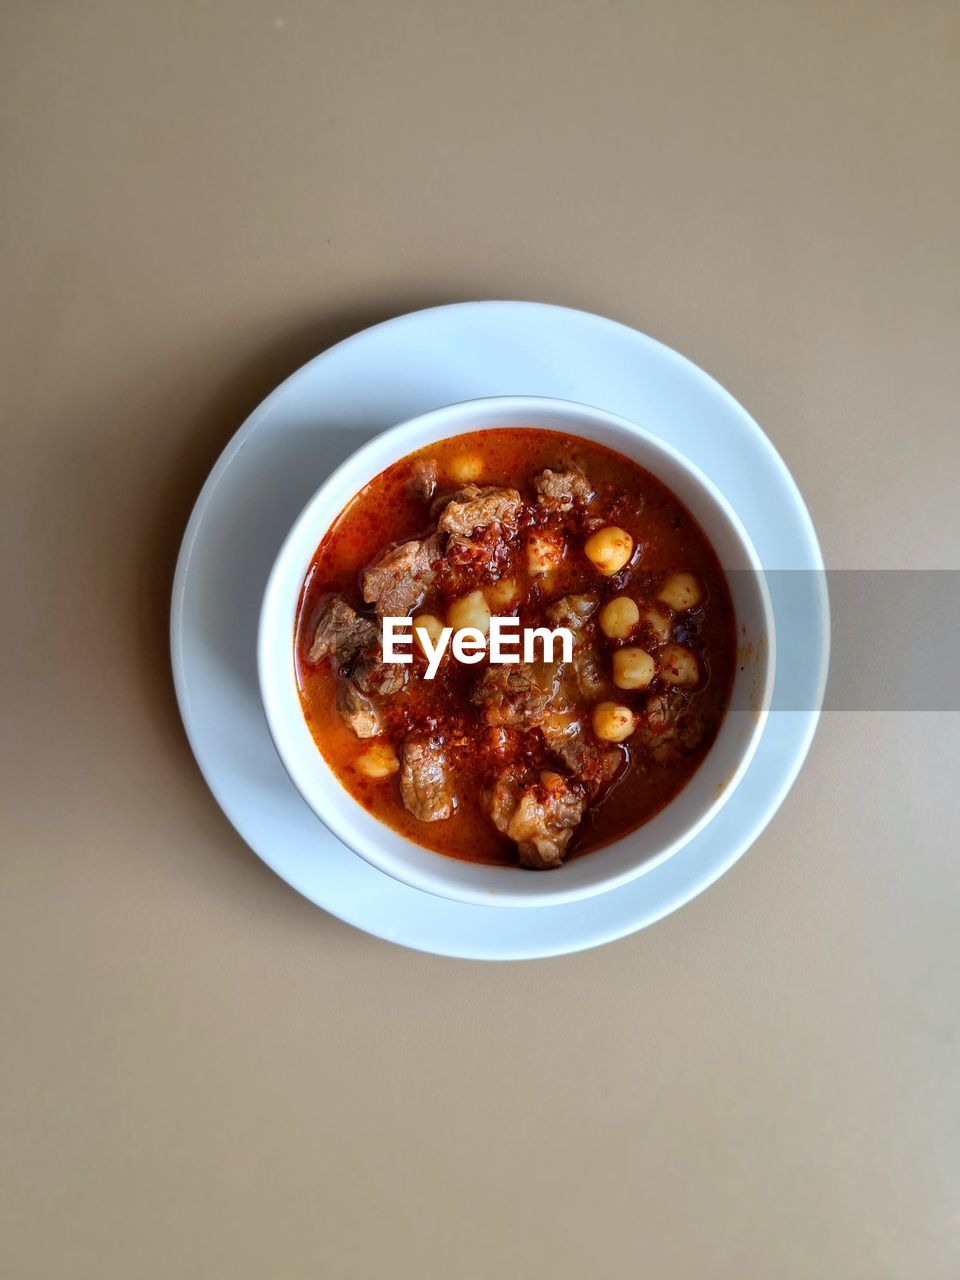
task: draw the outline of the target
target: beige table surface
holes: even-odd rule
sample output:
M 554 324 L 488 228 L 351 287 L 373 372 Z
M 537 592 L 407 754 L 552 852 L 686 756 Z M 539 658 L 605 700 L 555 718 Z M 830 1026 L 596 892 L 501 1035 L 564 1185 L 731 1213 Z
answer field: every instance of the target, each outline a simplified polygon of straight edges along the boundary
M 333 340 L 390 315 L 442 301 L 509 296 L 560 302 L 607 314 L 662 338 L 714 373 L 763 423 L 803 487 L 833 567 L 958 567 L 960 5 L 945 3 L 307 3 L 107 3 L 7 0 L 0 11 L 4 625 L 3 859 L 0 868 L 0 1274 L 5 1278 L 610 1277 L 953 1280 L 960 1272 L 960 909 L 957 715 L 828 714 L 799 783 L 762 840 L 719 885 L 658 927 L 594 953 L 518 966 L 453 962 L 391 948 L 324 915 L 275 878 L 239 840 L 206 791 L 180 729 L 166 653 L 168 596 L 178 540 L 204 475 L 240 421 L 280 379 Z

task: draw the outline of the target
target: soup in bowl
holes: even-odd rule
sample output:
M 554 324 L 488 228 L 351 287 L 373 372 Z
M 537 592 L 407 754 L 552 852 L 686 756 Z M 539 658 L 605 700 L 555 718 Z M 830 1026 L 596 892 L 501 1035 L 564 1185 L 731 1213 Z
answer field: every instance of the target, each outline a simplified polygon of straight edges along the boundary
M 450 405 L 392 429 L 360 449 L 322 486 L 293 527 L 271 572 L 261 612 L 258 659 L 263 706 L 281 760 L 306 801 L 341 840 L 381 870 L 418 888 L 460 901 L 535 907 L 585 897 L 623 883 L 676 852 L 710 820 L 738 783 L 760 738 L 772 688 L 774 653 L 773 616 L 757 556 L 737 517 L 711 482 L 670 446 L 641 428 L 602 411 L 559 401 L 515 397 Z

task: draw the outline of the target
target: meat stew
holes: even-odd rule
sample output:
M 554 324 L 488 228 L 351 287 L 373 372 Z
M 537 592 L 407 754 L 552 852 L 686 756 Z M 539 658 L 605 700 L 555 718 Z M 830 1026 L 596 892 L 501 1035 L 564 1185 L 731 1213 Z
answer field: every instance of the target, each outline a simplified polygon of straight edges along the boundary
M 579 437 L 521 427 L 471 433 L 432 445 L 387 468 L 349 502 L 318 547 L 301 593 L 294 646 L 300 701 L 314 741 L 340 782 L 357 801 L 397 832 L 438 853 L 484 863 L 547 869 L 609 843 L 651 818 L 682 789 L 711 747 L 729 701 L 735 662 L 735 628 L 728 586 L 713 549 L 694 518 L 660 481 L 623 455 Z M 573 637 L 568 661 L 546 654 L 496 665 L 484 654 L 459 662 L 449 645 L 428 680 L 428 658 L 446 626 L 489 632 L 491 616 L 516 618 L 521 629 L 564 627 Z M 409 664 L 384 660 L 383 619 L 412 617 L 415 635 Z

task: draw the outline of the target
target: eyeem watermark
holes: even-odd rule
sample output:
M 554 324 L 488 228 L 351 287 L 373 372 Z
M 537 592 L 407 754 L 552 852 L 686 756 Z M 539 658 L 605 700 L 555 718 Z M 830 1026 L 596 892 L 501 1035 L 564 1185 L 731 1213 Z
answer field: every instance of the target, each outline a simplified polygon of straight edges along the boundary
M 479 628 L 467 626 L 456 630 L 443 626 L 435 640 L 423 626 L 415 628 L 417 641 L 427 659 L 426 679 L 432 680 L 448 647 L 457 661 L 469 665 L 481 662 L 486 654 L 491 663 L 508 664 L 529 663 L 537 660 L 571 662 L 573 653 L 573 637 L 569 628 L 536 627 L 520 629 L 519 618 L 511 616 L 492 616 L 487 636 Z M 405 664 L 412 663 L 413 621 L 410 617 L 384 617 L 382 636 L 384 661 Z M 560 649 L 559 657 L 555 654 L 558 642 Z

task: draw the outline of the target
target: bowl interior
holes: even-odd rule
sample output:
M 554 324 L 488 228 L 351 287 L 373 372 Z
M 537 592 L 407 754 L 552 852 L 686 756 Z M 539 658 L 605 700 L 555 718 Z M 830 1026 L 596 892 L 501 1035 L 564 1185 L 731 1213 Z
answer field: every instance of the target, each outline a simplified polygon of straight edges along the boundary
M 297 520 L 280 551 L 268 581 L 260 617 L 258 662 L 262 697 L 267 721 L 281 760 L 301 794 L 327 826 L 351 849 L 386 873 L 427 892 L 467 902 L 494 905 L 537 906 L 578 899 L 607 890 L 655 866 L 696 835 L 731 794 L 759 742 L 773 684 L 774 640 L 771 608 L 758 558 L 739 520 L 714 485 L 675 450 L 648 431 L 604 411 L 563 402 L 524 396 L 467 402 L 434 411 L 385 432 L 354 454 L 322 485 Z M 726 571 L 736 618 L 738 653 L 731 703 L 714 744 L 683 790 L 647 823 L 613 843 L 544 874 L 469 863 L 417 846 L 373 817 L 340 784 L 316 746 L 302 714 L 293 662 L 293 638 L 299 592 L 317 546 L 348 500 L 377 474 L 416 449 L 467 431 L 524 426 L 579 435 L 618 451 L 659 477 L 696 517 Z

